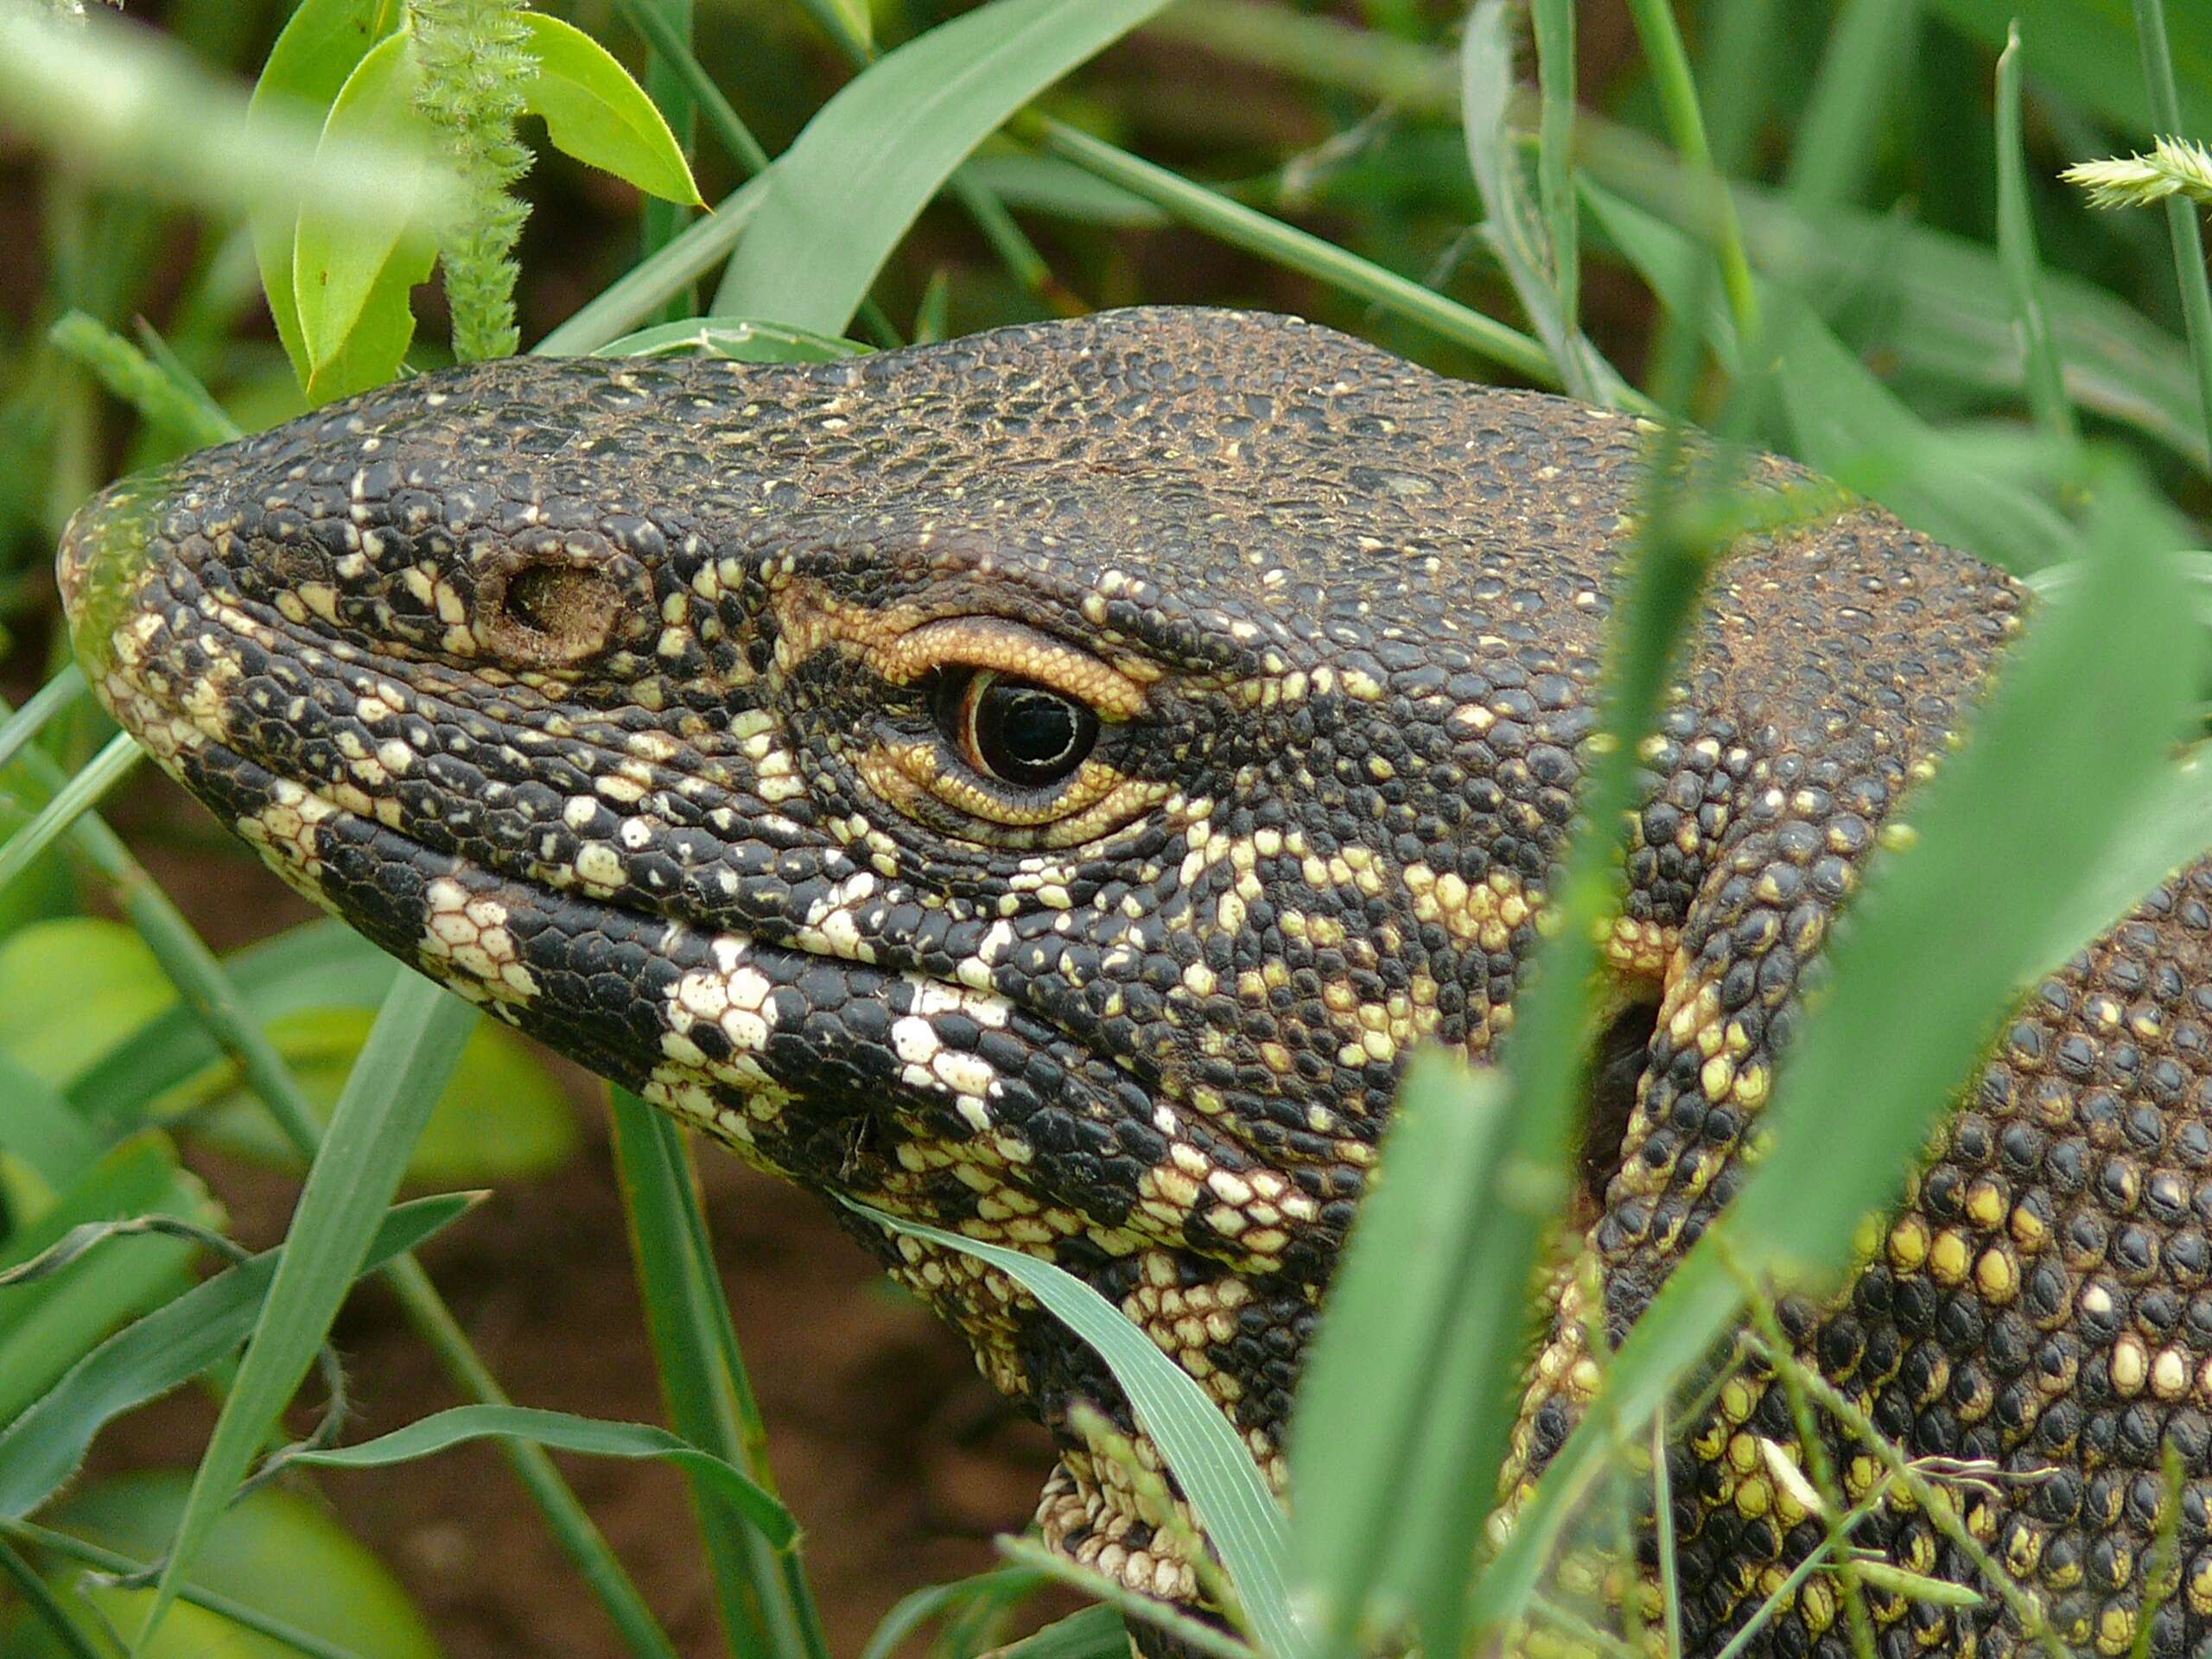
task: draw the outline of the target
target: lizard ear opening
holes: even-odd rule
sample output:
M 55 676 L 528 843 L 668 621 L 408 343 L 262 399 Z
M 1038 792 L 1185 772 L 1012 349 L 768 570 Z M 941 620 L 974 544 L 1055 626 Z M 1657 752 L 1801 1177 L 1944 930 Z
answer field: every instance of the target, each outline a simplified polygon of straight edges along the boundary
M 1623 1162 L 1625 1140 L 1661 1007 L 1659 989 L 1641 987 L 1603 1024 L 1591 1046 L 1585 1073 L 1586 1109 L 1580 1163 L 1581 1191 L 1577 1208 L 1578 1218 L 1603 1212 L 1606 1190 Z
M 585 565 L 538 560 L 492 577 L 479 594 L 485 612 L 478 632 L 499 654 L 526 667 L 570 667 L 599 654 L 610 641 L 621 612 L 623 596 L 616 582 L 603 572 Z

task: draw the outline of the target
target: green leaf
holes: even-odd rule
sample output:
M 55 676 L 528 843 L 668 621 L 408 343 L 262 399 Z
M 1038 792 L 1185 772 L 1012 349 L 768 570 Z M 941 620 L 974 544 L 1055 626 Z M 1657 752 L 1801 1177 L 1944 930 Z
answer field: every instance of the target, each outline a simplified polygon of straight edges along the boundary
M 1965 752 L 1950 760 L 1910 810 L 1916 844 L 1880 860 L 1833 950 L 1831 989 L 1809 1014 L 1771 1109 L 1771 1149 L 1751 1172 L 1737 1202 L 1682 1260 L 1616 1352 L 1586 1417 L 1554 1460 L 1478 1591 L 1480 1614 L 1494 1628 L 1522 1606 L 1580 1497 L 1740 1313 L 1738 1266 L 1773 1274 L 1784 1287 L 1822 1281 L 1842 1266 L 1863 1217 L 1896 1200 L 1905 1167 L 1970 1075 L 2005 1007 L 2114 916 L 2048 902 L 2088 873 L 2100 903 L 2119 891 L 2139 897 L 2175 866 L 2172 814 L 2188 809 L 2197 776 L 2178 778 L 2164 757 L 2189 709 L 2202 652 L 2181 563 L 2165 553 L 2167 517 L 2123 476 L 2101 484 L 2083 577 L 2050 601 L 2007 670 Z M 2113 832 L 2144 813 L 2160 817 L 2160 833 L 2133 841 Z
M 194 1477 L 192 1491 L 161 1579 L 148 1630 L 156 1629 L 212 1524 L 232 1499 L 257 1450 L 273 1429 L 323 1342 L 380 1223 L 416 1138 L 457 1059 L 477 1014 L 474 1008 L 410 973 L 396 981 L 307 1178 L 264 1309 Z
M 526 109 L 544 120 L 552 145 L 579 161 L 621 178 L 649 194 L 686 206 L 704 206 L 680 146 L 652 99 L 616 59 L 589 35 L 570 24 L 541 12 L 519 13 L 537 71 L 523 89 Z
M 179 1387 L 232 1353 L 251 1335 L 284 1248 L 279 1245 L 195 1286 L 115 1333 L 85 1355 L 0 1433 L 0 1518 L 20 1518 L 35 1510 L 73 1475 L 99 1430 L 118 1415 Z M 364 1276 L 434 1236 L 473 1207 L 478 1195 L 446 1195 L 397 1205 L 385 1215 L 356 1276 Z M 101 1255 L 143 1249 L 137 1240 L 101 1246 Z
M 310 400 L 320 404 L 384 382 L 397 372 L 414 332 L 410 290 L 429 276 L 436 256 L 435 240 L 416 225 L 394 226 L 363 220 L 343 199 L 302 208 L 293 248 L 293 287 L 299 314 L 302 347 L 309 368 L 303 383 Z M 428 144 L 426 128 L 412 105 L 416 71 L 410 35 L 403 31 L 387 35 L 364 55 L 342 86 L 323 128 L 323 145 L 333 149 L 371 134 L 404 134 Z
M 398 25 L 402 13 L 401 0 L 301 0 L 271 49 L 248 105 L 248 123 L 265 126 L 273 110 L 321 125 L 344 84 L 369 50 Z M 256 258 L 271 315 L 300 384 L 306 385 L 312 369 L 302 336 L 293 281 L 293 245 L 298 219 L 296 207 L 264 205 L 250 214 L 249 222 Z
M 1006 1274 L 1101 1357 L 1127 1395 L 1138 1421 L 1160 1450 L 1225 1567 L 1262 1649 L 1281 1659 L 1304 1653 L 1306 1643 L 1291 1609 L 1287 1585 L 1288 1537 L 1285 1516 L 1238 1432 L 1197 1382 L 1098 1292 L 1058 1267 L 1016 1251 L 901 1218 L 846 1200 L 855 1211 L 890 1231 L 966 1254 Z
M 656 1459 L 668 1462 L 697 1478 L 745 1514 L 779 1550 L 798 1541 L 798 1525 L 786 1509 L 738 1469 L 656 1426 L 603 1421 L 554 1411 L 511 1406 L 474 1405 L 450 1408 L 368 1442 L 337 1448 L 289 1453 L 287 1462 L 330 1468 L 372 1468 L 398 1465 L 485 1438 L 516 1440 L 554 1450 L 625 1459 Z
M 1052 83 L 1160 10 L 1166 0 L 993 0 L 890 53 L 841 90 L 766 175 L 768 193 L 732 261 L 714 306 L 715 314 L 768 318 L 833 335 L 842 332 L 886 260 L 925 206 L 968 155 L 1006 119 Z
M 1447 1518 L 1468 1483 L 1491 1480 L 1512 1429 L 1528 1318 L 1528 1287 L 1512 1275 L 1484 1275 L 1478 1297 L 1459 1281 L 1451 1241 L 1465 1229 L 1495 1238 L 1517 1230 L 1532 1248 L 1552 1230 L 1548 1215 L 1513 1198 L 1508 1097 L 1503 1076 L 1433 1053 L 1421 1055 L 1407 1073 L 1382 1158 L 1326 1302 L 1326 1315 L 1302 1381 L 1290 1438 L 1294 1554 L 1300 1600 L 1344 1652 L 1361 1630 L 1391 1630 L 1423 1605 L 1423 1589 L 1437 1573 L 1467 1574 Z M 1422 1376 L 1438 1329 L 1454 1326 L 1440 1379 Z M 1423 1410 L 1423 1397 L 1449 1402 L 1444 1410 Z
M 750 362 L 779 363 L 836 361 L 867 353 L 870 348 L 861 343 L 765 321 L 700 317 L 673 321 L 633 333 L 594 348 L 589 354 L 606 357 L 693 355 Z
M 194 1586 L 251 1609 L 359 1659 L 438 1659 L 440 1649 L 422 1614 L 386 1567 L 334 1520 L 312 1496 L 270 1489 L 251 1494 L 218 1521 L 194 1575 Z M 141 1560 L 158 1560 L 183 1503 L 188 1481 L 182 1471 L 151 1471 L 108 1479 L 69 1499 L 49 1517 L 54 1529 Z M 296 1659 L 297 1649 L 208 1610 L 190 1606 L 177 1609 L 148 1652 L 152 1659 Z M 151 1592 L 83 1583 L 75 1566 L 57 1560 L 56 1584 L 87 1597 L 86 1613 L 105 1616 L 126 1637 L 138 1630 L 152 1598 Z

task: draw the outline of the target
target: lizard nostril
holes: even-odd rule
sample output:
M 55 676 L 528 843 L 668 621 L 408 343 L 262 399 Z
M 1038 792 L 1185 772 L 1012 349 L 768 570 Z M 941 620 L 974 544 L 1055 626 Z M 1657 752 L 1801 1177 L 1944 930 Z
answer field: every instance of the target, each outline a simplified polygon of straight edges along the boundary
M 584 661 L 606 648 L 620 613 L 621 596 L 614 580 L 594 568 L 565 563 L 532 563 L 489 582 L 482 596 L 486 612 L 482 631 L 486 641 L 501 654 L 531 665 L 566 666 Z

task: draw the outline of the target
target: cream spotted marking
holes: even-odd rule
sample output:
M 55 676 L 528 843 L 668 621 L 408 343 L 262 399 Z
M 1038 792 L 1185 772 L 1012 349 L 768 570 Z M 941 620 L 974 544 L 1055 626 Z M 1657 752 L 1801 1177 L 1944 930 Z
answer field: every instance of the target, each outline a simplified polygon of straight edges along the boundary
M 512 361 L 412 379 L 118 486 L 77 518 L 60 562 L 79 655 L 116 715 L 283 874 L 400 957 L 805 1185 L 1046 1255 L 1097 1286 L 1220 1400 L 1272 1469 L 1302 1356 L 1411 1048 L 1504 1040 L 1591 743 L 1597 659 L 1636 491 L 1636 425 L 1555 399 L 1454 385 L 1331 333 L 1263 316 L 1148 310 L 1001 333 L 833 365 Z M 2006 1473 L 1965 1516 L 2065 1636 L 2106 1653 L 2212 1654 L 2212 869 L 2195 868 L 2031 997 L 1853 1286 L 1832 1307 L 1788 1309 L 1794 1339 L 1886 1433 L 1915 1456 L 1986 1459 Z M 1742 550 L 1722 571 L 1627 827 L 1578 1210 L 1604 1306 L 1559 1285 L 1517 1439 L 1516 1484 L 1534 1478 L 1571 1427 L 1592 1375 L 1585 1320 L 1626 1328 L 1740 1179 L 1808 975 L 1904 798 L 1960 732 L 2013 626 L 2019 596 L 2001 575 L 1857 507 Z M 1056 1432 L 1065 1457 L 1039 1511 L 1052 1545 L 1148 1593 L 1198 1601 L 1172 1488 L 1094 1456 L 1070 1414 L 1088 1402 L 1132 1429 L 1100 1363 L 998 1274 L 845 1221 L 972 1341 L 986 1373 Z M 1787 1402 L 1756 1373 L 1734 1379 L 1669 1450 L 1688 1650 L 1711 1655 L 1817 1541 Z M 2015 1611 L 1874 1598 L 1881 1652 L 2019 1652 Z M 1815 1574 L 1751 1643 L 1754 1654 L 1845 1654 L 1835 1586 Z M 1890 1506 L 1859 1535 L 1914 1569 L 1970 1582 L 1974 1567 L 1921 1513 Z M 2171 1517 L 2181 1543 L 2177 1589 L 2149 1618 L 2151 1541 Z M 1831 1427 L 1834 1459 L 1857 1492 L 1879 1471 Z M 2190 1471 L 2178 1496 L 2159 1477 L 2165 1443 Z

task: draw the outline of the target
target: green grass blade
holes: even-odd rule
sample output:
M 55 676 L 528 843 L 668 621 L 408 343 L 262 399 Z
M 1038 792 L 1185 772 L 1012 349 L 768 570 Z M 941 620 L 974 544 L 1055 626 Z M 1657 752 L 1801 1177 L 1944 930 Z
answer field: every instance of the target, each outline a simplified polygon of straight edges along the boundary
M 0 1576 L 12 1584 L 39 1624 L 44 1626 L 68 1659 L 105 1659 L 90 1638 L 66 1611 L 35 1570 L 9 1544 L 0 1541 Z
M 1886 319 L 1879 332 L 1863 344 L 1896 359 L 1899 372 L 1987 392 L 2019 396 L 2026 388 L 2009 288 L 1999 255 L 1987 246 L 1899 218 L 1840 207 L 1813 219 L 1799 213 L 1779 194 L 1739 185 L 1734 190 L 1748 249 L 1759 272 L 1816 301 L 1862 287 Z M 2184 344 L 2106 290 L 2069 272 L 2046 271 L 2045 296 L 2070 396 L 2082 408 L 2135 428 L 2183 456 L 2201 472 L 2211 470 L 2194 375 Z M 1697 191 L 1670 156 L 1641 135 L 1585 117 L 1580 145 L 1586 178 L 1593 177 L 1680 230 L 1693 231 L 1701 222 Z
M 513 1406 L 474 1405 L 453 1408 L 371 1440 L 336 1448 L 287 1451 L 282 1460 L 288 1464 L 346 1469 L 385 1467 L 425 1457 L 478 1440 L 518 1440 L 551 1449 L 620 1459 L 665 1461 L 707 1484 L 717 1496 L 739 1508 L 777 1549 L 787 1548 L 798 1538 L 797 1524 L 785 1508 L 733 1465 L 656 1426 L 611 1421 L 548 1410 Z
M 1912 812 L 1917 845 L 1876 871 L 1834 950 L 1832 992 L 1808 1020 L 1772 1113 L 1773 1147 L 1752 1172 L 1735 1206 L 1681 1262 L 1615 1355 L 1596 1401 L 1553 1463 L 1477 1592 L 1483 1624 L 1497 1629 L 1524 1606 L 1553 1542 L 1624 1435 L 1635 1433 L 1739 1313 L 1744 1268 L 1805 1286 L 1840 1269 L 1862 1217 L 1895 1199 L 1907 1164 L 1968 1073 L 2003 1006 L 2084 938 L 2056 937 L 2039 895 L 2064 892 L 2084 869 L 2101 871 L 2105 890 L 2126 884 L 2111 865 L 2110 832 L 2172 785 L 2164 755 L 2190 706 L 2201 646 L 2178 563 L 2159 551 L 2168 521 L 2121 483 L 2102 492 L 2089 561 L 2080 585 L 2052 601 L 2006 673 L 1966 752 L 1951 760 Z M 2129 877 L 2139 894 L 2164 874 L 2167 845 L 2152 839 Z
M 48 330 L 48 338 L 59 350 L 91 370 L 111 392 L 139 411 L 149 421 L 178 435 L 192 448 L 207 447 L 236 435 L 235 429 L 220 410 L 209 407 L 203 390 L 184 383 L 120 335 L 82 311 L 72 310 L 56 321 Z
M 892 251 L 965 157 L 1011 115 L 1056 80 L 1158 11 L 1166 0 L 995 0 L 929 32 L 874 64 L 826 105 L 767 175 L 769 196 L 735 253 L 713 306 L 715 314 L 768 317 L 832 335 L 843 331 Z
M 1025 1599 L 1048 1580 L 1044 1574 L 1031 1567 L 1008 1567 L 950 1583 L 927 1586 L 904 1596 L 881 1619 L 860 1652 L 859 1659 L 893 1659 L 902 1645 L 931 1620 L 953 1616 L 979 1602 L 1014 1603 Z
M 1738 336 L 1748 340 L 1759 335 L 1759 307 L 1732 196 L 1714 166 L 1692 71 L 1673 13 L 1666 0 L 1629 0 L 1630 14 L 1650 67 L 1673 141 L 1691 177 L 1697 181 Z
M 89 690 L 81 671 L 73 661 L 56 672 L 20 709 L 0 722 L 0 770 L 7 767 L 24 747 L 32 741 L 51 720 L 74 705 Z
M 1019 124 L 1039 136 L 1053 153 L 1164 210 L 1178 220 L 1289 270 L 1311 276 L 1477 353 L 1539 385 L 1556 387 L 1559 377 L 1548 353 L 1537 340 L 1408 278 L 1056 120 Z
M 2113 0 L 1928 0 L 1931 10 L 1995 53 L 2003 48 L 2012 19 L 2024 16 L 2030 26 L 2022 41 L 2030 72 L 2070 103 L 2122 125 L 2138 137 L 2183 132 L 2212 133 L 2212 10 L 2192 2 L 2177 8 L 2167 20 L 2171 56 L 2177 72 L 2175 110 L 2165 111 L 2146 91 L 2139 46 L 2129 24 L 2129 9 Z
M 685 27 L 679 25 L 663 0 L 615 0 L 616 10 L 626 22 L 649 42 L 655 55 L 655 72 L 664 66 L 679 82 L 731 158 L 748 178 L 766 169 L 772 159 L 696 56 Z M 659 246 L 674 238 L 671 234 L 660 239 Z
M 634 1096 L 617 1089 L 611 1101 L 617 1166 L 647 1327 L 671 1422 L 682 1439 L 750 1473 L 772 1496 L 762 1434 L 699 1208 L 695 1174 L 680 1128 Z M 804 1573 L 743 1510 L 728 1510 L 713 1485 L 696 1479 L 693 1490 L 727 1634 L 735 1652 L 778 1655 L 780 1659 L 826 1659 L 826 1643 Z
M 397 980 L 316 1154 L 288 1233 L 289 1246 L 276 1271 L 259 1322 L 200 1462 L 137 1648 L 143 1650 L 217 1516 L 234 1497 L 257 1450 L 274 1427 L 324 1341 L 404 1170 L 408 1157 L 478 1015 L 476 1009 L 411 973 Z
M 416 189 L 418 153 L 385 134 L 321 149 L 319 124 L 286 110 L 257 114 L 249 131 L 245 92 L 203 67 L 185 48 L 96 15 L 69 24 L 44 22 L 22 6 L 0 9 L 0 111 L 15 133 L 69 161 L 70 168 L 121 188 L 192 205 L 226 217 L 343 198 L 363 224 L 393 227 L 453 204 L 449 175 L 434 167 Z
M 279 1245 L 202 1282 L 117 1332 L 78 1361 L 59 1381 L 0 1433 L 0 1520 L 22 1519 L 39 1507 L 73 1476 L 99 1430 L 117 1416 L 181 1386 L 232 1352 L 251 1335 L 284 1248 Z M 421 1199 L 397 1206 L 385 1215 L 359 1271 L 366 1274 L 435 1235 L 473 1207 L 480 1195 L 461 1194 Z
M 118 734 L 90 761 L 70 776 L 65 786 L 20 830 L 0 847 L 0 892 L 27 871 L 80 817 L 90 810 L 143 758 L 143 753 L 129 735 Z
M 1288 1540 L 1286 1517 L 1239 1433 L 1198 1383 L 1105 1298 L 1064 1269 L 1019 1252 L 893 1217 L 848 1200 L 849 1207 L 889 1231 L 960 1251 L 1004 1272 L 1096 1352 L 1110 1369 L 1146 1432 L 1159 1446 L 1223 1561 L 1263 1649 L 1278 1659 L 1291 1659 L 1305 1651 L 1306 1640 L 1292 1612 L 1287 1586 Z
M 2028 188 L 2022 121 L 2021 57 L 2017 24 L 1998 62 L 1996 95 L 1997 207 L 1999 257 L 2007 278 L 2024 357 L 2029 401 L 2043 429 L 2069 444 L 2079 442 L 2079 428 L 2065 390 L 2063 368 L 2050 329 Z
M 1577 72 L 1574 0 L 1534 0 L 1530 16 L 1537 52 L 1540 99 L 1537 159 L 1539 196 L 1560 309 L 1567 328 L 1580 334 L 1580 242 L 1577 200 L 1573 178 Z
M 1522 1202 L 1510 1157 L 1509 1104 L 1502 1075 L 1425 1054 L 1408 1073 L 1376 1172 L 1329 1295 L 1327 1314 L 1302 1378 L 1290 1441 L 1294 1555 L 1300 1605 L 1313 1607 L 1326 1653 L 1351 1654 L 1360 1631 L 1393 1630 L 1428 1599 L 1426 1587 L 1442 1573 L 1466 1576 L 1470 1562 L 1450 1517 L 1460 1487 L 1494 1471 L 1511 1429 L 1528 1312 L 1527 1281 L 1485 1270 L 1474 1287 L 1461 1281 L 1451 1240 L 1479 1230 L 1494 1251 L 1506 1234 L 1522 1235 L 1510 1258 L 1534 1255 L 1554 1223 L 1550 1211 Z M 1430 1625 L 1424 1632 L 1433 1651 L 1449 1634 Z

